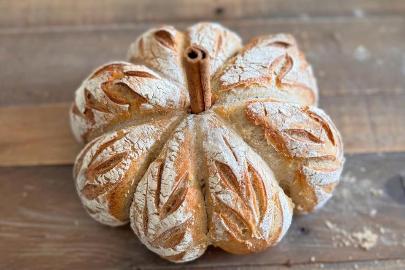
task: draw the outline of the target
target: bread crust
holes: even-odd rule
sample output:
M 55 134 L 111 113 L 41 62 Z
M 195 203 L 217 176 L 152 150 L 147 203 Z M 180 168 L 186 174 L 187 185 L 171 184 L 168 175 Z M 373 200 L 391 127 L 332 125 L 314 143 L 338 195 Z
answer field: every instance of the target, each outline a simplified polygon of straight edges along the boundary
M 194 116 L 188 116 L 178 127 L 167 142 L 159 156 L 151 164 L 136 189 L 133 203 L 131 207 L 131 226 L 140 239 L 148 248 L 162 257 L 174 262 L 184 262 L 196 259 L 203 254 L 208 245 L 206 212 L 203 196 L 193 163 L 195 158 L 195 136 L 193 132 L 196 124 Z
M 182 55 L 185 46 L 186 38 L 185 34 L 177 30 L 172 26 L 164 25 L 163 26 L 151 29 L 144 33 L 134 42 L 130 46 L 127 55 L 127 57 L 131 63 L 143 64 L 149 67 L 159 73 L 163 76 L 181 85 L 185 85 L 185 74 L 181 67 Z
M 241 139 L 232 131 L 226 128 L 220 120 L 213 115 L 208 115 L 201 119 L 203 133 L 203 148 L 208 171 L 207 184 L 207 208 L 209 220 L 208 226 L 209 230 L 208 234 L 212 244 L 232 253 L 243 254 L 260 251 L 279 242 L 290 225 L 292 216 L 292 203 L 279 186 L 271 170 L 263 160 Z
M 112 62 L 98 68 L 87 78 L 83 82 L 77 90 L 75 94 L 75 99 L 70 112 L 71 127 L 76 139 L 81 142 L 87 142 L 106 132 L 127 126 L 151 121 L 158 116 L 170 114 L 178 114 L 185 113 L 189 103 L 189 97 L 184 87 L 182 88 L 166 79 L 161 77 L 160 75 L 143 65 L 137 65 L 126 62 Z
M 108 133 L 91 141 L 81 152 L 77 157 L 74 168 L 74 178 L 77 191 L 82 202 L 89 215 L 101 223 L 112 226 L 116 226 L 128 223 L 129 207 L 132 201 L 134 188 L 153 158 L 155 153 L 164 142 L 171 130 L 179 120 L 177 116 L 149 124 L 140 125 L 119 130 L 119 131 Z
M 286 191 L 294 202 L 296 211 L 300 213 L 308 213 L 321 207 L 332 195 L 334 189 L 338 182 L 344 162 L 343 151 L 343 144 L 339 132 L 328 116 L 319 108 L 289 103 L 269 101 L 255 101 L 237 105 L 217 106 L 214 110 L 234 128 L 245 141 L 255 149 L 273 170 L 279 183 Z
M 275 35 L 261 36 L 253 39 L 236 55 L 227 61 L 218 73 L 213 77 L 214 93 L 218 103 L 233 103 L 237 100 L 245 100 L 266 99 L 271 98 L 281 100 L 288 102 L 294 102 L 307 105 L 313 105 L 317 104 L 318 98 L 318 91 L 315 78 L 311 67 L 307 62 L 303 54 L 298 48 L 297 44 L 293 36 L 286 34 L 279 34 Z

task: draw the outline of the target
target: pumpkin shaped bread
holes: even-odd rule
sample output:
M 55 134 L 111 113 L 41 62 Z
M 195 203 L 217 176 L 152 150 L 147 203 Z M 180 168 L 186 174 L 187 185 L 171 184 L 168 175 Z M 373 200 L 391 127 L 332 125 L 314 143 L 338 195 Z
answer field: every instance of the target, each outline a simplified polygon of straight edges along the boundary
M 282 34 L 257 37 L 243 47 L 239 36 L 216 23 L 199 23 L 181 32 L 170 26 L 163 26 L 146 32 L 131 45 L 128 54 L 129 62 L 113 62 L 96 69 L 77 90 L 70 114 L 72 130 L 77 140 L 87 144 L 75 161 L 74 175 L 77 191 L 86 210 L 96 220 L 106 225 L 117 226 L 130 222 L 133 231 L 148 248 L 162 257 L 174 262 L 183 262 L 196 259 L 203 254 L 208 245 L 214 245 L 234 254 L 243 254 L 260 251 L 279 242 L 290 226 L 293 213 L 308 213 L 322 206 L 330 197 L 339 179 L 344 161 L 342 143 L 339 133 L 329 117 L 317 106 L 318 93 L 313 71 L 291 35 Z

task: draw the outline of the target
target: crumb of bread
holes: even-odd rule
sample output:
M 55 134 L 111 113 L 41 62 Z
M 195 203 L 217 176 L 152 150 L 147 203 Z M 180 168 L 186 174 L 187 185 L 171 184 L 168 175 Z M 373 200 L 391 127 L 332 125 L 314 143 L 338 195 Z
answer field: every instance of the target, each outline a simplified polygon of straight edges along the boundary
M 352 235 L 356 241 L 357 239 L 357 244 L 362 248 L 366 250 L 368 250 L 375 246 L 378 240 L 378 235 L 372 232 L 369 228 L 365 227 L 364 226 L 363 231 L 359 232 L 356 232 L 352 234 Z

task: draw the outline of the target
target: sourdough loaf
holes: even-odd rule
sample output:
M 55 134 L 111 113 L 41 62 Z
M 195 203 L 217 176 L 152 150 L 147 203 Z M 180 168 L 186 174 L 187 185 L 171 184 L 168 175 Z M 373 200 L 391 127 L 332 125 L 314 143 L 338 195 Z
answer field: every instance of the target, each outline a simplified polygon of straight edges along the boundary
M 71 126 L 77 141 L 87 143 L 76 159 L 74 170 L 75 186 L 87 213 L 102 224 L 118 226 L 129 222 L 134 232 L 145 246 L 165 259 L 175 262 L 183 262 L 193 260 L 201 256 L 209 245 L 217 246 L 231 253 L 242 254 L 261 251 L 279 242 L 288 230 L 294 213 L 309 213 L 322 206 L 330 197 L 339 180 L 344 161 L 342 140 L 337 129 L 325 112 L 318 108 L 318 90 L 312 70 L 293 37 L 287 34 L 268 35 L 255 38 L 243 46 L 238 35 L 216 23 L 199 23 L 182 32 L 169 25 L 149 30 L 134 41 L 128 52 L 128 62 L 111 62 L 96 69 L 78 88 L 70 113 Z

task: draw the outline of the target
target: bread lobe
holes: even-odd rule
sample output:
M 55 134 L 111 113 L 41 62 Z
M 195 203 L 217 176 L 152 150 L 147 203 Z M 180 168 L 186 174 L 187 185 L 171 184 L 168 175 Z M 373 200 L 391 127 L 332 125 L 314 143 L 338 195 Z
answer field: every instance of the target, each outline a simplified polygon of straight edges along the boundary
M 201 192 L 199 179 L 196 177 L 195 170 L 192 166 L 193 152 L 195 141 L 193 131 L 196 123 L 193 116 L 189 116 L 177 128 L 167 142 L 164 148 L 157 158 L 149 167 L 136 189 L 133 203 L 131 207 L 131 226 L 142 242 L 150 249 L 162 257 L 175 262 L 183 262 L 196 259 L 203 254 L 208 244 L 206 234 L 207 228 L 204 198 Z
M 230 130 L 224 127 L 220 120 L 213 115 L 207 115 L 202 121 L 202 129 L 204 133 L 203 147 L 208 171 L 206 200 L 209 220 L 208 225 L 209 231 L 208 235 L 212 243 L 231 253 L 242 254 L 260 251 L 278 242 L 283 236 L 291 223 L 292 213 L 292 205 L 290 200 L 284 193 L 277 183 L 271 170 L 261 158 L 242 140 Z
M 262 101 L 240 103 L 236 105 L 218 106 L 214 109 L 225 121 L 237 131 L 240 136 L 259 153 L 273 171 L 277 180 L 294 202 L 296 211 L 302 213 L 310 212 L 322 206 L 331 196 L 334 188 L 337 184 L 344 164 L 343 147 L 339 132 L 326 114 L 321 109 L 291 103 Z
M 134 188 L 136 184 L 142 176 L 151 160 L 153 156 L 167 137 L 169 132 L 179 119 L 177 118 L 171 118 L 148 124 L 141 125 L 120 130 L 116 132 L 109 133 L 97 138 L 91 142 L 89 147 L 84 148 L 76 160 L 74 169 L 76 188 L 80 198 L 86 209 L 92 217 L 101 223 L 112 226 L 116 226 L 124 224 L 128 222 L 129 206 L 132 201 Z
M 270 98 L 310 105 L 317 105 L 318 95 L 318 90 L 311 66 L 306 62 L 305 58 L 298 48 L 295 40 L 291 35 L 285 34 L 278 34 L 258 37 L 252 40 L 235 56 L 228 60 L 213 78 L 213 88 L 215 96 L 219 103 L 230 103 L 234 100 L 254 100 L 260 98 Z
M 189 103 L 189 99 L 188 94 L 184 88 L 180 88 L 171 82 L 165 79 L 150 69 L 142 65 L 136 65 L 125 62 L 113 62 L 97 68 L 81 85 L 77 90 L 75 94 L 75 100 L 70 112 L 71 126 L 77 141 L 86 142 L 128 121 L 143 122 L 147 119 L 150 120 L 157 116 L 167 115 L 169 113 L 177 114 L 186 109 Z
M 173 80 L 180 85 L 185 86 L 185 77 L 184 72 L 181 67 L 182 55 L 184 50 L 186 39 L 185 34 L 168 25 L 163 25 L 163 26 L 151 29 L 140 36 L 136 41 L 131 44 L 127 54 L 127 57 L 131 63 L 144 64 L 160 73 L 166 78 Z

